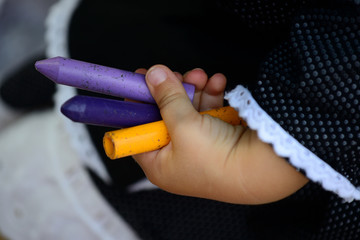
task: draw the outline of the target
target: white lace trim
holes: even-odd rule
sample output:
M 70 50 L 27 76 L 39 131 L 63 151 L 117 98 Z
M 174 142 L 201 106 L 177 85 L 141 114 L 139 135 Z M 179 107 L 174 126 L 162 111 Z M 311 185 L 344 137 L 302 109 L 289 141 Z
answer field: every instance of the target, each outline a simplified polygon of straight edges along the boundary
M 302 145 L 294 138 L 291 136 L 276 122 L 260 107 L 252 96 L 248 89 L 240 85 L 224 96 L 226 98 L 231 106 L 239 112 L 239 116 L 245 120 L 250 128 L 257 131 L 259 138 L 263 141 L 272 145 L 276 154 L 284 158 L 288 158 L 290 163 L 295 167 L 304 170 L 308 178 L 313 181 L 321 184 L 322 187 L 327 190 L 335 193 L 346 201 L 350 202 L 354 200 L 360 200 L 360 189 L 354 186 L 351 182 L 314 154 Z
M 132 228 L 119 216 L 114 211 L 105 201 L 100 202 L 90 208 L 85 207 L 83 203 L 103 199 L 99 197 L 94 197 L 96 190 L 89 179 L 82 181 L 82 188 L 78 188 L 72 184 L 72 180 L 67 178 L 62 171 L 57 171 L 57 178 L 64 193 L 73 206 L 76 215 L 82 219 L 82 222 L 88 226 L 96 236 L 102 239 L 138 239 Z M 110 177 L 103 164 L 92 142 L 89 134 L 84 125 L 72 122 L 60 114 L 60 105 L 71 97 L 76 95 L 76 89 L 67 86 L 57 85 L 57 91 L 55 95 L 55 112 L 62 121 L 62 125 L 66 131 L 66 135 L 72 136 L 68 138 L 70 144 L 82 163 L 89 167 L 101 178 L 106 182 L 110 182 Z M 58 56 L 69 57 L 68 44 L 68 30 L 72 14 L 81 0 L 60 0 L 53 5 L 46 20 L 46 25 L 45 40 L 47 45 L 46 52 L 47 57 L 53 57 Z M 53 167 L 58 168 L 61 164 L 62 159 L 57 157 L 53 157 Z M 103 216 L 94 216 L 92 213 L 103 211 Z M 79 173 L 85 174 L 84 168 L 76 168 Z M 117 230 L 110 228 L 110 226 L 117 226 Z M 105 221 L 98 221 L 100 217 Z M 111 222 L 107 221 L 111 219 Z
M 60 118 L 64 120 L 67 132 L 72 135 L 71 142 L 72 147 L 77 151 L 83 163 L 91 169 L 101 178 L 106 182 L 110 182 L 111 180 L 109 175 L 101 160 L 99 154 L 92 143 L 88 132 L 83 124 L 74 123 L 60 114 L 59 110 L 62 104 L 70 98 L 76 95 L 76 89 L 62 85 L 58 85 L 56 94 L 55 95 L 55 109 Z M 46 53 L 47 57 L 54 57 L 58 56 L 69 57 L 68 44 L 68 29 L 72 14 L 76 8 L 80 1 L 78 0 L 62 0 L 53 5 L 46 20 L 46 27 L 45 40 L 47 44 Z
M 75 88 L 62 85 L 57 85 L 57 91 L 54 98 L 55 102 L 55 111 L 64 122 L 67 132 L 73 136 L 71 139 L 71 144 L 80 157 L 83 163 L 91 169 L 101 178 L 106 182 L 110 182 L 111 180 L 109 175 L 102 162 L 98 153 L 90 139 L 91 139 L 85 125 L 73 122 L 59 113 L 58 109 L 60 109 L 62 104 L 69 99 L 77 94 Z M 45 37 L 47 45 L 46 53 L 47 57 L 54 57 L 58 56 L 69 57 L 68 46 L 68 28 L 72 14 L 80 0 L 62 0 L 53 6 L 47 19 L 46 20 L 46 30 Z M 140 184 L 134 183 L 134 189 L 131 185 L 128 190 L 132 192 L 145 190 L 149 190 L 149 184 Z

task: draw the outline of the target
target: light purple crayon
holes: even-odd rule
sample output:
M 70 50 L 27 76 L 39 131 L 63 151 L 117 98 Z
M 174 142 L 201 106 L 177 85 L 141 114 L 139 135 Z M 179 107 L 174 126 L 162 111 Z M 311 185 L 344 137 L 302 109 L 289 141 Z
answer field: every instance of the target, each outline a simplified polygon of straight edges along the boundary
M 119 128 L 135 126 L 161 120 L 161 116 L 158 108 L 156 105 L 131 102 L 110 99 L 78 95 L 70 99 L 63 104 L 60 111 L 67 117 L 73 121 L 87 124 L 111 127 Z
M 35 64 L 36 69 L 41 73 L 56 83 L 75 87 L 81 89 L 119 97 L 131 99 L 143 102 L 155 103 L 155 101 L 151 95 L 145 81 L 145 75 L 99 65 L 61 57 L 52 58 L 38 61 Z M 195 90 L 194 85 L 183 83 L 183 86 L 192 102 Z

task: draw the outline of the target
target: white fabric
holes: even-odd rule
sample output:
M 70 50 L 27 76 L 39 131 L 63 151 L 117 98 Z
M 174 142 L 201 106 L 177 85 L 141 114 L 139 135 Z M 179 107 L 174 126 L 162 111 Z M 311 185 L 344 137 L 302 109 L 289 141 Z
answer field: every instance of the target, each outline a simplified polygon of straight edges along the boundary
M 133 230 L 111 207 L 97 190 L 84 168 L 84 163 L 91 168 L 105 181 L 110 181 L 109 176 L 91 142 L 84 125 L 73 123 L 59 114 L 59 106 L 67 99 L 75 94 L 74 89 L 67 87 L 59 87 L 56 96 L 56 108 L 50 111 L 42 112 L 35 112 L 22 118 L 0 131 L 0 231 L 8 238 L 12 240 L 35 239 L 48 239 L 61 240 L 76 239 L 80 240 L 105 239 L 140 239 Z M 72 14 L 79 2 L 78 0 L 60 0 L 52 7 L 46 22 L 47 28 L 46 36 L 48 57 L 61 56 L 68 57 L 67 42 L 68 25 Z
M 45 49 L 44 31 L 45 31 L 44 23 L 49 7 L 57 0 L 0 0 L 0 83 L 13 73 L 18 70 L 19 66 L 24 66 L 24 64 L 28 64 L 29 59 L 33 59 L 34 56 L 42 55 Z
M 231 106 L 239 112 L 239 116 L 245 120 L 250 128 L 257 131 L 259 138 L 263 141 L 272 145 L 276 154 L 284 158 L 288 158 L 290 163 L 295 167 L 304 170 L 308 178 L 313 181 L 321 184 L 324 189 L 331 191 L 337 194 L 346 201 L 360 200 L 360 190 L 342 175 L 336 171 L 324 161 L 322 160 L 302 145 L 294 138 L 289 134 L 262 109 L 251 95 L 248 89 L 240 85 L 225 95 L 225 97 Z
M 16 121 L 17 118 L 21 116 L 22 112 L 18 111 L 15 110 L 6 105 L 7 104 L 0 100 L 0 131 L 7 126 L 15 121 Z
M 128 192 L 130 193 L 144 191 L 149 191 L 159 189 L 156 185 L 152 184 L 147 178 L 144 178 L 130 185 L 127 189 Z
M 83 167 L 78 155 L 69 144 L 71 136 L 65 131 L 63 123 L 53 111 L 47 111 L 31 114 L 21 119 L 16 123 L 0 132 L 0 221 L 0 232 L 10 239 L 15 240 L 32 239 L 37 240 L 44 239 L 61 240 L 76 239 L 80 240 L 105 239 L 138 239 L 136 235 L 126 223 L 121 219 L 96 190 Z

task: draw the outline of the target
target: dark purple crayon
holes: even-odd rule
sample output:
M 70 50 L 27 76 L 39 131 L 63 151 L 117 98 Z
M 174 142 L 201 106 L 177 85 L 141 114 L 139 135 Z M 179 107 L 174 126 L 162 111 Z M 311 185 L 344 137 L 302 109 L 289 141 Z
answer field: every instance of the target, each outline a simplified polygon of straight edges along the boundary
M 75 87 L 86 90 L 119 97 L 131 99 L 144 102 L 155 103 L 145 82 L 145 75 L 117 69 L 108 67 L 66 58 L 58 57 L 37 61 L 35 64 L 36 69 L 41 73 L 56 83 Z M 184 83 L 183 86 L 192 102 L 195 89 L 193 85 Z
M 161 116 L 158 108 L 156 105 L 122 101 L 110 99 L 77 95 L 70 99 L 63 104 L 60 111 L 67 117 L 73 121 L 87 124 L 112 127 L 118 128 L 129 127 L 161 120 Z

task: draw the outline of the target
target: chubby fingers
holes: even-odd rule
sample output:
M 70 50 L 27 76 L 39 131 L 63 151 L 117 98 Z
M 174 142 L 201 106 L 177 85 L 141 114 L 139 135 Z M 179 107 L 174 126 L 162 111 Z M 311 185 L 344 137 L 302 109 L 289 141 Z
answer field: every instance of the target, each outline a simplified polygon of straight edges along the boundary
M 192 70 L 185 73 L 183 77 L 183 81 L 186 83 L 187 83 L 191 84 L 195 86 L 195 92 L 193 100 L 193 104 L 195 108 L 199 111 L 200 103 L 202 92 L 208 80 L 208 78 L 207 74 L 203 70 L 199 68 L 196 68 Z
M 197 68 L 187 72 L 184 76 L 184 82 L 189 83 L 195 85 L 196 88 L 193 103 L 194 107 L 199 111 L 204 111 L 223 106 L 223 101 L 224 93 L 226 85 L 226 78 L 223 74 L 219 73 L 215 74 L 209 79 L 206 73 L 201 68 Z
M 171 136 L 176 128 L 185 122 L 190 121 L 194 117 L 198 117 L 200 116 L 193 106 L 176 74 L 164 65 L 156 65 L 149 69 L 146 75 L 146 80 L 148 87 L 158 106 L 161 114 Z
M 203 91 L 201 96 L 200 103 L 199 111 L 204 111 L 216 108 L 221 107 L 223 106 L 224 98 L 224 93 L 226 85 L 226 78 L 223 74 L 219 73 L 216 73 L 210 78 L 205 87 Z
M 132 157 L 138 162 L 150 181 L 157 182 L 162 182 L 155 179 L 161 179 L 162 173 L 162 169 L 167 168 L 168 165 L 167 160 L 171 155 L 173 150 L 173 143 L 180 142 L 183 140 L 178 135 L 183 133 L 182 129 L 186 129 L 186 125 L 195 120 L 201 118 L 201 116 L 194 108 L 178 76 L 168 68 L 162 65 L 155 65 L 147 71 L 146 76 L 147 85 L 159 108 L 164 122 L 165 122 L 167 129 L 171 138 L 171 142 L 166 146 L 160 150 L 152 152 L 140 154 Z

